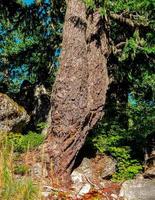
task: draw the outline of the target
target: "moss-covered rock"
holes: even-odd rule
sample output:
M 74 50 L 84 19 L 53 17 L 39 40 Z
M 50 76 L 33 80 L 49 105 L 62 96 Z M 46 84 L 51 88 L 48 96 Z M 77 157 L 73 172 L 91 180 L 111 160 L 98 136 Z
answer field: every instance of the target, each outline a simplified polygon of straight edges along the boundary
M 8 96 L 6 94 L 0 93 L 0 132 L 6 133 L 11 131 L 20 132 L 23 128 L 28 122 L 30 118 L 26 111 L 23 107 L 19 105 L 13 100 Z

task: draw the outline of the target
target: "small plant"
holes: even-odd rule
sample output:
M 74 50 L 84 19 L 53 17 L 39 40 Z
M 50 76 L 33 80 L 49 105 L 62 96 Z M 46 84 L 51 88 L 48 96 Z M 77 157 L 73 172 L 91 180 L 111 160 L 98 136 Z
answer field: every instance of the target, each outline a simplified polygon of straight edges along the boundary
M 142 165 L 139 164 L 137 160 L 132 160 L 133 159 L 129 160 L 123 160 L 118 162 L 117 167 L 117 172 L 113 175 L 112 179 L 114 182 L 123 181 L 130 179 L 131 179 L 143 169 Z
M 40 132 L 41 133 L 44 128 L 48 128 L 46 127 L 48 126 L 46 122 L 41 122 L 37 124 L 37 132 Z
M 116 173 L 112 176 L 112 180 L 115 182 L 120 181 L 124 181 L 128 179 L 131 179 L 143 169 L 143 168 L 139 161 L 133 158 L 132 157 L 131 147 L 130 146 L 126 146 L 122 145 L 125 144 L 125 140 L 124 139 L 127 134 L 127 130 L 121 128 L 117 125 L 112 124 L 110 130 L 106 129 L 107 128 L 107 124 L 105 123 L 104 125 L 103 123 L 101 129 L 99 129 L 100 133 L 92 139 L 92 142 L 93 144 L 99 152 L 103 153 L 107 153 L 113 156 L 117 161 L 117 168 Z
M 29 169 L 26 165 L 21 164 L 19 165 L 14 167 L 14 172 L 15 174 L 19 174 L 23 176 L 24 175 L 28 173 Z
M 7 142 L 11 147 L 11 144 L 14 148 L 14 151 L 19 152 L 26 152 L 28 148 L 30 150 L 31 150 L 39 146 L 44 140 L 44 136 L 35 132 L 30 131 L 27 135 L 23 135 L 19 133 L 10 133 L 7 138 Z
M 94 0 L 84 0 L 84 2 L 88 8 L 93 9 L 97 8 L 96 7 L 95 2 Z
M 44 140 L 44 136 L 40 134 L 38 134 L 34 132 L 30 131 L 27 135 L 23 136 L 22 140 L 21 141 L 21 147 L 20 145 L 21 151 L 25 151 L 29 148 L 30 150 L 35 148 L 42 144 Z
M 116 173 L 112 176 L 112 180 L 115 182 L 119 181 L 123 181 L 134 178 L 135 175 L 139 173 L 143 169 L 142 165 L 137 161 L 139 160 L 133 159 L 131 158 L 130 151 L 131 151 L 129 147 L 125 147 L 121 146 L 123 147 L 111 147 L 110 149 L 111 155 L 115 157 L 117 160 L 117 169 Z

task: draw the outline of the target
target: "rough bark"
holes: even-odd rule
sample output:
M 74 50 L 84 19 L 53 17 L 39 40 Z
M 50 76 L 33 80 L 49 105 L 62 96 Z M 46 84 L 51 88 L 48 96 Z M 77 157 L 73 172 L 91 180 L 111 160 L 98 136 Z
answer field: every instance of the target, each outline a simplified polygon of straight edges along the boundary
M 49 161 L 53 163 L 54 167 L 54 172 L 58 178 L 63 179 L 71 172 L 74 162 L 79 151 L 84 143 L 89 130 L 91 129 L 102 116 L 103 112 L 103 108 L 105 101 L 108 84 L 107 64 L 108 46 L 108 41 L 107 40 L 103 22 L 97 12 L 92 14 L 86 15 L 86 8 L 84 4 L 81 0 L 68 0 L 63 34 L 63 39 L 61 61 L 61 66 L 56 79 L 53 91 L 52 100 L 51 123 L 51 127 L 50 127 L 45 150 L 48 154 L 50 158 Z

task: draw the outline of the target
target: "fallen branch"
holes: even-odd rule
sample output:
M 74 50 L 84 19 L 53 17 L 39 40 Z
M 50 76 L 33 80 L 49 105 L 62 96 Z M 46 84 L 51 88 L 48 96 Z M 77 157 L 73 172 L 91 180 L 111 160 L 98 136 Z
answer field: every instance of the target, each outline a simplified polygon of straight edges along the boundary
M 66 192 L 64 190 L 60 189 L 50 186 L 45 186 L 42 188 L 49 188 L 47 189 L 51 190 L 52 193 L 52 191 L 57 192 Z

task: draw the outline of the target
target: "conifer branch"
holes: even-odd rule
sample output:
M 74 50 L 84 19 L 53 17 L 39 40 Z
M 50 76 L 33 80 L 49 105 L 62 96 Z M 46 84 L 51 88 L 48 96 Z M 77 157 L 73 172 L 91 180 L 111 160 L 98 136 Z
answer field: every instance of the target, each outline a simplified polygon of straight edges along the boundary
M 121 23 L 121 24 L 125 24 L 133 28 L 141 27 L 146 28 L 150 28 L 148 24 L 141 23 L 133 20 L 129 18 L 123 17 L 123 16 L 118 14 L 110 13 L 110 18 Z

